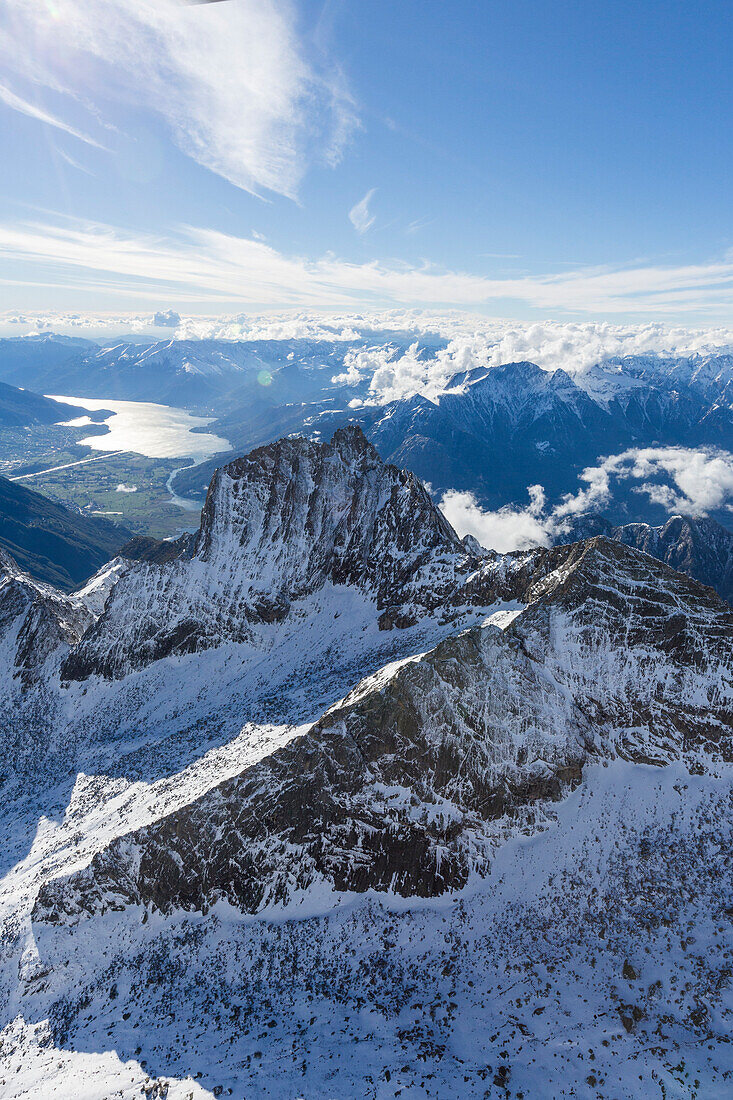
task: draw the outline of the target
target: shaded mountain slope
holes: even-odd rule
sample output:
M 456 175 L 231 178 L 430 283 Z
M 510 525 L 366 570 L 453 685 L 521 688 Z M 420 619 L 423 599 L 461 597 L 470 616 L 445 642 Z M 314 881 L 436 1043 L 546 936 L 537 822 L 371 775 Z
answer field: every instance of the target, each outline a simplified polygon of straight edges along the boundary
M 733 533 L 711 518 L 673 516 L 663 525 L 656 527 L 642 523 L 614 525 L 603 516 L 579 516 L 564 532 L 563 541 L 586 538 L 601 534 L 638 549 L 664 562 L 671 567 L 713 588 L 729 603 L 733 603 Z
M 17 482 L 0 477 L 0 545 L 32 576 L 39 580 L 69 591 L 85 581 L 117 553 L 131 535 L 127 529 L 102 518 L 87 516 L 74 512 Z
M 0 383 L 0 426 L 7 427 L 27 426 L 38 424 L 53 424 L 84 415 L 84 410 L 79 407 L 59 402 L 32 392 L 2 383 Z

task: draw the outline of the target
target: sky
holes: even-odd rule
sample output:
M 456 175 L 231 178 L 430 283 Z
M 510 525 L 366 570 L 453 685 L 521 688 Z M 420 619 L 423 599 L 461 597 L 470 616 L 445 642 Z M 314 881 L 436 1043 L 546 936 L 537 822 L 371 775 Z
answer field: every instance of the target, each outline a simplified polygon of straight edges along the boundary
M 725 2 L 629 2 L 381 0 L 229 0 L 205 5 L 173 0 L 0 0 L 0 285 L 4 312 L 42 310 L 114 311 L 155 309 L 214 315 L 238 310 L 419 308 L 464 310 L 528 322 L 545 318 L 718 325 L 733 321 L 733 106 L 733 21 Z

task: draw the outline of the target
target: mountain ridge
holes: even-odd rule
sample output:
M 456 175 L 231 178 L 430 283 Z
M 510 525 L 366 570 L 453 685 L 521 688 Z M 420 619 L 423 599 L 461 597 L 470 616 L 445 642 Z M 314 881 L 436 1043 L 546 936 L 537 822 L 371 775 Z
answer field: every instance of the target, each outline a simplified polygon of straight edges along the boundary
M 72 1074 L 114 1050 L 94 1097 L 129 1087 L 175 1096 L 327 1094 L 335 1080 L 352 1095 L 404 1092 L 484 1098 L 488 1087 L 535 1095 L 565 1090 L 595 1100 L 605 1081 L 632 1091 L 674 1081 L 682 1059 L 700 1082 L 724 1089 L 728 1049 L 730 767 L 733 756 L 733 610 L 707 587 L 604 534 L 567 545 L 499 555 L 458 537 L 413 475 L 387 465 L 354 426 L 326 444 L 288 438 L 236 461 L 214 479 L 199 537 L 163 561 L 156 546 L 139 548 L 151 560 L 111 562 L 83 591 L 69 597 L 29 581 L 8 561 L 7 604 L 0 584 L 0 649 L 22 651 L 23 615 L 48 625 L 49 646 L 27 681 L 6 662 L 0 682 L 6 873 L 0 882 L 0 1049 L 4 1066 L 26 1065 L 70 1095 Z M 13 584 L 28 595 L 18 612 Z M 174 645 L 156 645 L 184 628 Z
M 561 539 L 565 541 L 570 537 L 571 541 L 601 534 L 643 551 L 696 580 L 713 588 L 729 603 L 733 603 L 733 534 L 711 518 L 678 515 L 670 517 L 663 525 L 655 526 L 643 523 L 615 525 L 600 515 L 580 516 L 566 526 Z

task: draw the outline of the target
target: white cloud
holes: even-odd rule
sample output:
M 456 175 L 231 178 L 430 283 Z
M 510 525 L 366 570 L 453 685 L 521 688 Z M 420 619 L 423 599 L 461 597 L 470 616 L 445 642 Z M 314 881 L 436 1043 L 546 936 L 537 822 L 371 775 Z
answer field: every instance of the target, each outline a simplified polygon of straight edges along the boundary
M 490 347 L 485 338 L 467 335 L 453 338 L 445 348 L 441 348 L 431 355 L 421 348 L 420 341 L 416 340 L 406 349 L 400 349 L 389 344 L 348 352 L 343 362 L 348 372 L 333 380 L 352 383 L 369 378 L 369 403 L 383 404 L 419 393 L 433 400 L 444 390 L 454 375 L 481 366 L 491 365 Z
M 229 4 L 184 5 L 177 0 L 58 0 L 51 5 L 20 0 L 5 0 L 4 24 L 0 29 L 0 57 L 4 70 L 74 96 L 108 119 L 119 101 L 148 110 L 163 118 L 180 148 L 199 163 L 251 193 L 267 190 L 294 197 L 308 161 L 307 145 L 319 148 L 323 159 L 333 162 L 351 127 L 353 109 L 337 78 L 317 71 L 314 61 L 304 56 L 304 36 L 297 35 L 294 8 L 285 0 L 242 0 Z
M 530 505 L 524 509 L 506 507 L 496 511 L 483 511 L 472 493 L 449 490 L 443 496 L 439 506 L 460 536 L 471 534 L 486 548 L 504 552 L 549 544 L 568 530 L 568 521 L 578 515 L 601 512 L 611 500 L 618 482 L 641 482 L 631 486 L 632 491 L 648 495 L 651 501 L 662 506 L 670 514 L 679 513 L 701 517 L 724 508 L 733 512 L 733 453 L 710 448 L 669 447 L 632 449 L 605 459 L 599 466 L 586 468 L 579 477 L 586 485 L 575 493 L 566 495 L 560 504 L 550 509 L 546 507 L 544 491 L 540 485 L 529 487 Z
M 471 535 L 484 547 L 502 553 L 550 544 L 550 534 L 547 522 L 543 522 L 544 494 L 541 486 L 530 486 L 528 491 L 530 495 L 530 506 L 524 510 L 506 507 L 496 511 L 485 511 L 481 509 L 473 493 L 450 490 L 444 494 L 440 503 L 441 510 L 460 536 Z
M 10 108 L 36 120 L 60 130 L 92 146 L 99 148 L 105 147 L 88 135 L 73 127 L 57 117 L 24 99 L 4 86 L 0 84 L 0 101 Z M 80 167 L 67 155 L 62 153 L 61 155 L 76 167 Z
M 175 311 L 170 309 L 163 311 L 157 311 L 154 315 L 152 321 L 153 325 L 159 327 L 169 327 L 178 328 L 181 323 L 181 316 Z
M 359 234 L 363 234 L 367 232 L 375 222 L 375 216 L 370 213 L 369 209 L 369 205 L 377 189 L 371 189 L 366 193 L 362 199 L 353 206 L 349 212 L 349 219 L 356 230 Z
M 671 486 L 660 486 L 644 481 L 636 491 L 648 494 L 652 500 L 663 505 L 669 512 L 680 511 L 702 516 L 724 507 L 733 508 L 733 461 L 733 454 L 726 451 L 703 448 L 668 447 L 632 450 L 605 462 L 607 469 L 621 479 L 646 479 L 653 477 L 665 476 L 672 482 Z
M 600 509 L 611 499 L 615 481 L 637 481 L 642 483 L 633 487 L 634 492 L 648 495 L 651 501 L 664 507 L 669 513 L 680 512 L 702 516 L 724 507 L 733 509 L 733 453 L 712 448 L 667 447 L 634 449 L 606 458 L 599 466 L 586 468 L 579 477 L 586 486 L 574 494 L 568 494 L 552 513 L 553 523 L 561 522 L 564 518 Z
M 331 377 L 332 384 L 344 386 L 354 386 L 361 382 L 364 376 L 357 362 L 353 361 L 358 358 L 359 353 L 347 352 L 345 359 L 346 370 Z M 354 399 L 350 404 L 354 408 L 362 406 L 364 402 L 358 399 Z
M 583 288 L 593 282 L 593 272 L 499 280 L 432 267 L 381 262 L 351 263 L 330 254 L 317 258 L 284 255 L 263 241 L 188 226 L 165 238 L 67 218 L 61 220 L 0 225 L 0 252 L 14 263 L 7 277 L 15 285 L 39 285 L 20 279 L 15 261 L 21 260 L 43 269 L 43 285 L 94 290 L 124 297 L 170 298 L 175 290 L 176 302 L 235 302 L 253 306 L 349 309 L 420 305 L 424 308 L 477 307 L 512 300 L 531 308 L 606 312 L 665 312 L 673 307 L 675 314 L 733 306 L 733 259 L 698 267 L 691 282 L 688 268 L 618 271 L 603 295 L 588 297 Z M 607 354 L 660 349 L 676 341 L 702 347 L 710 336 L 700 329 L 696 334 L 650 322 L 637 326 L 580 322 L 494 322 L 478 317 L 472 321 L 436 317 L 438 331 L 451 332 L 456 341 L 453 356 L 488 364 L 526 357 L 548 368 L 560 365 L 579 370 Z M 426 316 L 403 314 L 403 322 L 419 330 Z M 678 286 L 673 300 L 667 294 L 672 285 Z M 49 269 L 60 269 L 53 282 Z

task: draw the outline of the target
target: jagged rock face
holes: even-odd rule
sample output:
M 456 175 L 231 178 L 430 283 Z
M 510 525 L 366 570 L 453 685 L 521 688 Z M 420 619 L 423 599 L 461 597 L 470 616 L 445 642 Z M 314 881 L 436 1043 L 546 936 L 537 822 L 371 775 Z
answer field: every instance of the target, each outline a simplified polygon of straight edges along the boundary
M 163 657 L 250 638 L 253 624 L 277 623 L 287 618 L 296 602 L 332 584 L 356 587 L 372 600 L 385 628 L 414 624 L 422 613 L 448 601 L 463 576 L 478 565 L 413 475 L 385 465 L 357 427 L 337 431 L 331 444 L 316 444 L 303 439 L 288 439 L 255 451 L 218 471 L 210 486 L 196 548 L 190 560 L 136 563 L 116 587 L 103 616 L 65 665 L 64 676 L 76 680 L 95 673 L 117 676 Z
M 535 800 L 557 797 L 579 778 L 584 753 L 582 739 L 553 754 L 556 769 L 524 771 L 517 762 L 527 751 L 523 738 L 512 744 L 516 714 L 499 713 L 508 693 L 493 701 L 486 686 L 512 664 L 496 627 L 469 631 L 442 644 L 424 659 L 406 662 L 395 674 L 368 680 L 308 731 L 243 773 L 159 823 L 115 842 L 72 881 L 52 883 L 42 891 L 35 909 L 35 919 L 53 921 L 129 904 L 151 904 L 164 911 L 180 908 L 205 911 L 221 897 L 245 911 L 255 912 L 267 904 L 288 901 L 294 891 L 322 882 L 337 890 L 390 890 L 405 896 L 433 896 L 464 886 L 472 869 L 486 870 L 491 847 L 483 826 L 509 813 L 521 818 Z
M 53 921 L 127 904 L 206 910 L 221 897 L 250 913 L 318 882 L 337 890 L 391 890 L 405 896 L 431 896 L 464 886 L 472 871 L 486 872 L 497 842 L 511 830 L 534 824 L 543 807 L 579 783 L 585 762 L 618 757 L 658 765 L 680 758 L 696 769 L 733 756 L 733 612 L 708 589 L 617 543 L 602 538 L 572 547 L 556 568 L 534 582 L 534 600 L 503 633 L 491 624 L 455 635 L 424 656 L 400 662 L 365 681 L 303 734 L 168 818 L 114 842 L 78 875 L 46 886 L 38 897 L 35 919 Z
M 617 751 L 630 759 L 660 764 L 687 754 L 733 760 L 733 613 L 714 591 L 616 542 L 599 538 L 572 545 L 563 565 L 534 587 L 534 601 L 517 621 L 526 651 L 546 653 L 548 645 L 555 650 L 566 689 L 596 726 L 613 737 Z
M 122 546 L 120 553 L 122 557 L 132 561 L 145 561 L 161 564 L 181 558 L 191 557 L 195 547 L 196 533 L 186 532 L 174 540 L 161 540 L 145 535 L 136 535 Z
M 11 557 L 0 549 L 0 644 L 3 648 L 6 665 L 11 677 L 27 687 L 48 675 L 47 663 L 49 659 L 66 653 L 79 642 L 85 631 L 93 622 L 94 616 L 83 599 L 65 596 L 51 587 L 35 581 L 20 569 Z
M 69 747 L 65 737 L 65 725 L 58 715 L 57 679 L 59 667 L 95 619 L 95 605 L 101 592 L 89 597 L 82 593 L 67 596 L 25 574 L 11 557 L 0 550 L 0 787 L 24 774 L 36 786 L 41 776 L 58 775 L 59 759 L 62 767 L 68 766 Z
M 455 575 L 455 555 L 463 556 L 463 548 L 452 529 L 435 507 L 425 489 L 413 475 L 386 465 L 357 426 L 338 430 L 330 444 L 316 444 L 302 439 L 284 440 L 276 445 L 262 448 L 218 471 L 210 489 L 204 509 L 197 553 L 201 560 L 220 564 L 234 551 L 248 571 L 247 580 L 263 599 L 281 593 L 286 601 L 306 594 L 330 582 L 371 587 L 380 607 L 405 602 L 404 593 L 418 587 L 420 570 L 445 554 L 452 581 Z
M 692 519 L 686 517 L 674 516 L 664 525 L 660 531 L 650 538 L 643 528 L 631 542 L 631 531 L 621 540 L 648 553 L 663 560 L 671 567 L 715 588 L 724 599 L 733 604 L 733 534 L 714 520 L 708 518 Z
M 576 540 L 602 534 L 634 547 L 664 562 L 672 568 L 714 588 L 728 603 L 733 603 L 733 534 L 713 519 L 673 516 L 662 526 L 651 526 L 642 522 L 615 526 L 600 516 L 583 516 L 578 518 L 566 534 Z
M 372 614 L 383 631 L 414 626 L 424 615 L 435 613 L 459 627 L 466 608 L 488 607 L 497 601 L 524 600 L 534 585 L 563 561 L 568 548 L 543 549 L 500 556 L 459 539 L 416 477 L 383 462 L 357 426 L 339 429 L 330 445 L 289 438 L 257 450 L 218 471 L 211 483 L 195 548 L 184 540 L 167 552 L 154 549 L 132 565 L 115 587 L 102 615 L 64 665 L 63 674 L 67 680 L 82 680 L 94 674 L 116 679 L 165 657 L 201 651 L 227 642 L 259 644 L 258 628 L 305 616 L 301 602 L 314 594 L 343 586 L 360 591 L 371 604 Z

